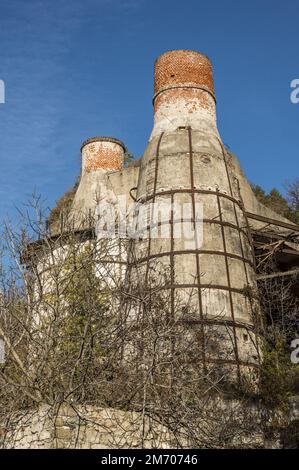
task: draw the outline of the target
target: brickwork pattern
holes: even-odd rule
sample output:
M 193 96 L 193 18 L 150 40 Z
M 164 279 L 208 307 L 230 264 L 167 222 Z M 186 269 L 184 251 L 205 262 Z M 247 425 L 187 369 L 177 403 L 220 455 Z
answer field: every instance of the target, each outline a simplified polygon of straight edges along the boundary
M 82 162 L 83 170 L 87 172 L 91 172 L 95 171 L 99 169 L 114 170 L 121 170 L 123 166 L 124 156 L 124 147 L 120 144 L 115 141 L 111 141 L 101 140 L 96 141 L 92 140 L 82 147 Z
M 179 85 L 187 85 L 204 86 L 208 88 L 212 94 L 214 92 L 214 88 L 211 62 L 205 55 L 195 51 L 181 50 L 167 52 L 159 56 L 155 64 L 155 73 L 154 90 L 155 94 L 165 87 Z

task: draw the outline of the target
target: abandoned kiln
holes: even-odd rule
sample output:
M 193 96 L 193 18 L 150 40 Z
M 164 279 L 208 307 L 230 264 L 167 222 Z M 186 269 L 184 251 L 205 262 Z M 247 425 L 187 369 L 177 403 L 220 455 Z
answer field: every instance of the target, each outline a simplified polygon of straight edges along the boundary
M 192 325 L 195 340 L 201 342 L 201 366 L 207 371 L 216 364 L 220 364 L 235 383 L 240 384 L 243 378 L 254 379 L 262 359 L 261 346 L 261 318 L 258 297 L 252 294 L 256 292 L 258 282 L 270 276 L 289 278 L 299 264 L 298 226 L 267 208 L 258 201 L 235 156 L 225 148 L 218 131 L 216 117 L 216 102 L 211 61 L 203 54 L 190 50 L 173 50 L 160 55 L 155 63 L 153 104 L 154 110 L 154 125 L 146 148 L 141 159 L 126 162 L 126 145 L 115 137 L 92 137 L 82 144 L 82 167 L 80 179 L 72 198 L 71 207 L 67 214 L 61 213 L 59 218 L 50 224 L 50 236 L 53 240 L 59 236 L 69 221 L 82 244 L 96 236 L 94 223 L 99 204 L 107 203 L 116 207 L 120 198 L 124 198 L 126 208 L 134 202 L 150 217 L 153 205 L 157 201 L 175 205 L 189 204 L 190 210 L 188 217 L 196 232 L 196 209 L 199 203 L 202 208 L 201 226 L 202 234 L 201 242 L 194 245 L 186 244 L 182 238 L 175 236 L 176 224 L 183 221 L 171 210 L 167 221 L 170 237 L 152 237 L 148 218 L 145 223 L 143 236 L 130 239 L 123 249 L 115 250 L 115 243 L 106 259 L 99 260 L 103 275 L 108 271 L 121 278 L 129 289 L 140 279 L 149 284 L 153 282 L 152 273 L 157 265 L 165 267 L 169 275 L 167 286 L 170 297 L 170 309 L 173 316 L 181 315 L 185 321 Z M 260 269 L 261 262 L 270 254 L 275 258 L 275 271 L 270 273 Z M 176 300 L 178 295 L 188 307 L 176 311 Z M 216 347 L 211 347 L 209 340 L 212 336 L 221 338 Z
M 119 263 L 120 274 L 134 282 L 134 270 L 147 279 L 151 266 L 158 262 L 169 267 L 171 282 L 170 288 L 172 300 L 178 292 L 182 297 L 192 297 L 192 320 L 203 342 L 212 331 L 224 339 L 218 350 L 206 354 L 203 347 L 202 361 L 204 365 L 217 362 L 224 363 L 237 378 L 252 373 L 261 360 L 258 336 L 259 306 L 246 292 L 255 291 L 258 278 L 263 276 L 257 272 L 256 257 L 265 254 L 278 242 L 279 248 L 275 255 L 280 272 L 276 275 L 287 275 L 299 262 L 297 238 L 299 227 L 262 205 L 257 199 L 240 166 L 238 159 L 225 148 L 218 131 L 216 117 L 216 103 L 211 62 L 204 54 L 189 50 L 175 50 L 161 54 L 155 63 L 153 107 L 154 105 L 154 123 L 148 144 L 142 157 L 124 166 L 126 147 L 120 140 L 110 137 L 96 137 L 86 140 L 82 146 L 82 174 L 73 200 L 71 212 L 77 230 L 89 233 L 88 217 L 94 214 L 99 201 L 116 204 L 119 197 L 125 196 L 128 208 L 133 200 L 144 206 L 163 200 L 176 204 L 189 203 L 191 208 L 191 222 L 195 220 L 195 208 L 198 201 L 203 207 L 203 231 L 201 244 L 190 248 L 179 238 L 173 237 L 176 221 L 173 212 L 168 222 L 170 237 L 151 238 L 149 228 L 147 236 L 131 242 L 130 253 L 134 253 L 134 267 L 130 262 L 130 254 L 121 253 L 119 261 L 113 252 L 114 261 Z M 231 346 L 228 352 L 226 336 Z

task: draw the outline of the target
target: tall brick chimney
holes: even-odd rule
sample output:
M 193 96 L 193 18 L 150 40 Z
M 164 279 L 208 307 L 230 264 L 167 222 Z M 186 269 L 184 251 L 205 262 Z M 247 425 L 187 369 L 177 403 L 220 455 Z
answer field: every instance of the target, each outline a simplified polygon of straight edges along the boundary
M 211 62 L 205 55 L 195 51 L 187 50 L 173 50 L 165 53 L 159 56 L 155 63 L 154 98 L 153 96 L 154 112 L 154 127 L 151 138 L 166 130 L 171 130 L 183 126 L 191 125 L 195 129 L 206 131 L 213 132 L 219 137 L 216 125 L 216 101 L 214 93 L 214 88 Z

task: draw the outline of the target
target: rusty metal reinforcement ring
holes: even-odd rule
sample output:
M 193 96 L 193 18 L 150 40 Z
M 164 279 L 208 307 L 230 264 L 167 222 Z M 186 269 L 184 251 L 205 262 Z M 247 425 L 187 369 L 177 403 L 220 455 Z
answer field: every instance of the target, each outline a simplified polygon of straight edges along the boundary
M 213 99 L 216 105 L 217 102 L 215 94 L 207 87 L 203 85 L 202 86 L 189 84 L 185 84 L 183 85 L 173 85 L 164 87 L 155 93 L 152 99 L 152 103 L 154 104 L 156 98 L 162 93 L 169 90 L 174 89 L 196 89 L 200 90 L 205 91 L 210 94 L 210 95 Z
M 91 143 L 98 142 L 109 142 L 117 144 L 123 148 L 124 152 L 128 151 L 127 150 L 127 148 L 124 143 L 120 140 L 116 138 L 108 136 L 95 136 L 84 141 L 81 146 L 80 150 L 82 151 L 83 148 L 87 145 Z

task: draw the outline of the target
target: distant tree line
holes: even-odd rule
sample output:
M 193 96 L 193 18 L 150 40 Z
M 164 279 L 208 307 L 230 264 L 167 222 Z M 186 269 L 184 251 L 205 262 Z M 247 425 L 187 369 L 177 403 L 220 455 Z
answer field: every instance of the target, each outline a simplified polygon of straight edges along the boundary
M 296 178 L 293 182 L 289 182 L 285 184 L 286 196 L 284 196 L 274 187 L 268 194 L 261 186 L 252 184 L 252 188 L 258 200 L 267 207 L 271 208 L 273 210 L 277 213 L 287 218 L 294 223 L 299 224 L 299 178 Z

